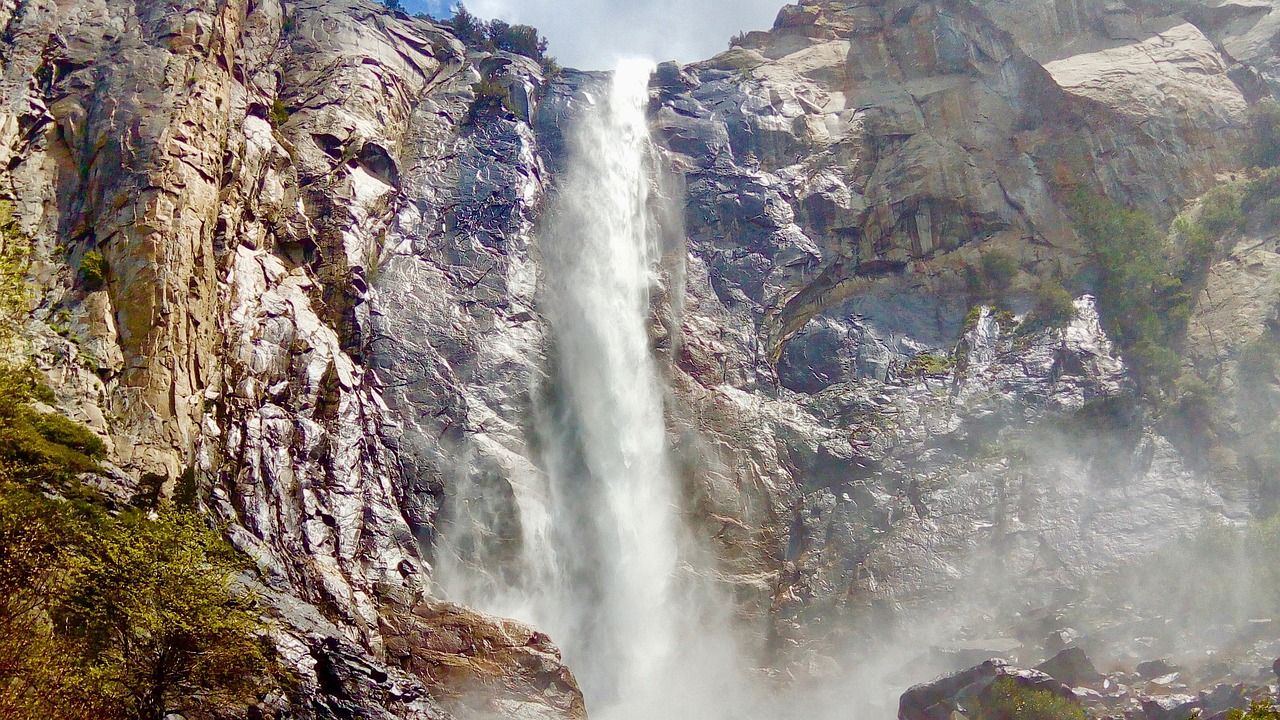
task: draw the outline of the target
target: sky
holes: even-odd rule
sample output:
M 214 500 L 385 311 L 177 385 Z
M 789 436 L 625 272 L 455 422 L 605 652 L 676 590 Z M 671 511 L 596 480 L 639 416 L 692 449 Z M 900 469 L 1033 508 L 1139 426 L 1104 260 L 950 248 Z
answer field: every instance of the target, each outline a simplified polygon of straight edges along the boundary
M 535 26 L 549 39 L 551 53 L 563 66 L 589 70 L 611 69 L 620 58 L 647 58 L 656 62 L 671 60 L 690 62 L 708 58 L 727 48 L 729 38 L 740 31 L 765 30 L 771 27 L 778 11 L 787 0 L 466 0 L 465 6 L 473 15 Z M 438 18 L 447 16 L 456 0 L 402 0 L 407 11 L 424 12 Z

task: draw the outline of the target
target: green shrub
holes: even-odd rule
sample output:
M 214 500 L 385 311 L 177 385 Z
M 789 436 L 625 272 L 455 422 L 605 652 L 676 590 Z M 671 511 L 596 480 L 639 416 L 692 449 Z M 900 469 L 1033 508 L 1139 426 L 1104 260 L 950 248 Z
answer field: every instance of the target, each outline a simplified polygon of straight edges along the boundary
M 1187 430 L 1198 432 L 1208 429 L 1211 423 L 1212 405 L 1217 392 L 1209 383 L 1191 372 L 1185 372 L 1174 382 L 1174 397 L 1175 401 L 1173 417 Z
M 982 720 L 1086 720 L 1086 713 L 1081 707 L 1072 701 L 1048 691 L 1025 688 L 1011 677 L 1000 677 L 980 696 L 978 717 Z
M 99 437 L 86 428 L 60 415 L 41 413 L 30 413 L 27 420 L 35 430 L 48 441 L 70 448 L 90 458 L 99 459 L 106 455 L 106 446 Z
M 290 117 L 290 113 L 287 107 L 280 98 L 275 98 L 273 102 L 268 114 L 268 121 L 274 129 L 278 129 L 284 126 L 288 121 Z
M 1219 623 L 1227 624 L 1242 623 L 1251 618 L 1265 617 L 1274 612 L 1276 599 L 1280 594 L 1280 566 L 1274 560 L 1280 552 L 1280 516 L 1253 522 L 1242 527 L 1218 522 L 1209 523 L 1155 551 L 1148 558 L 1104 579 L 1098 592 L 1116 607 L 1130 607 L 1138 615 L 1160 616 L 1175 626 L 1190 625 L 1205 627 Z M 1169 583 L 1171 577 L 1179 578 L 1177 583 Z
M 540 65 L 544 80 L 549 83 L 562 75 L 563 69 L 554 57 L 545 54 L 540 61 Z
M 1076 318 L 1076 310 L 1073 296 L 1058 281 L 1042 280 L 1036 288 L 1036 305 L 1019 330 L 1023 332 L 1032 332 L 1044 329 L 1059 329 L 1067 326 Z
M 466 124 L 475 124 L 480 117 L 498 113 L 514 113 L 509 89 L 501 83 L 485 78 L 471 87 L 476 96 L 470 108 Z
M 0 716 L 17 720 L 118 718 L 124 720 L 160 720 L 172 714 L 211 716 L 251 700 L 264 674 L 271 670 L 257 609 L 251 600 L 232 591 L 232 581 L 250 565 L 195 514 L 164 509 L 155 515 L 132 511 L 114 518 L 105 512 L 97 495 L 78 484 L 77 474 L 95 469 L 94 459 L 106 454 L 103 442 L 86 429 L 62 417 L 34 412 L 28 403 L 42 392 L 31 371 L 0 367 Z
M 997 292 L 1005 290 L 1014 281 L 1019 271 L 1017 259 L 1011 254 L 997 250 L 993 250 L 983 254 L 981 267 L 983 280 L 987 283 L 987 287 Z
M 1227 716 L 1227 720 L 1280 720 L 1280 709 L 1269 700 L 1260 700 L 1253 703 L 1248 711 L 1241 709 L 1234 709 L 1229 712 Z
M 87 251 L 80 264 L 80 274 L 87 288 L 91 290 L 98 290 L 106 286 L 109 274 L 109 266 L 105 255 L 98 249 Z
M 37 383 L 31 370 L 0 366 L 0 483 L 17 482 L 27 485 L 61 490 L 75 487 L 77 474 L 98 470 L 96 459 L 105 455 L 105 446 L 91 431 L 59 416 L 37 413 L 28 406 L 31 399 L 44 395 L 47 389 Z
M 67 591 L 51 603 L 50 613 L 82 651 L 78 661 L 85 670 L 79 693 L 110 717 L 160 720 L 174 714 L 213 713 L 252 699 L 261 676 L 269 669 L 268 651 L 259 635 L 263 626 L 251 601 L 232 592 L 233 579 L 249 565 L 219 535 L 209 530 L 197 514 L 169 510 L 151 518 L 141 513 L 126 514 L 94 531 L 68 564 Z
M 1145 213 L 1125 208 L 1114 200 L 1079 190 L 1071 199 L 1071 213 L 1079 234 L 1091 251 L 1099 276 L 1097 291 L 1099 310 L 1107 330 L 1119 346 L 1146 390 L 1167 388 L 1180 374 L 1180 362 L 1173 348 L 1181 336 L 1191 312 L 1194 295 L 1184 284 L 1165 254 L 1165 237 Z
M 962 324 L 962 332 L 966 334 L 976 329 L 982 318 L 984 307 L 980 305 L 972 307 L 966 315 Z
M 450 19 L 444 23 L 453 31 L 454 35 L 468 47 L 486 51 L 502 51 L 525 56 L 541 63 L 546 57 L 548 42 L 535 27 L 520 24 L 512 25 L 500 20 L 486 21 L 476 18 L 460 3 Z
M 20 230 L 14 217 L 15 208 L 12 202 L 0 199 L 0 351 L 7 350 L 9 345 L 15 341 L 28 315 L 28 306 L 30 299 L 30 289 L 26 280 L 31 251 L 31 241 Z
M 1211 234 L 1220 235 L 1240 226 L 1244 217 L 1242 208 L 1243 194 L 1236 184 L 1225 184 L 1214 187 L 1201 198 L 1198 220 Z
M 906 378 L 918 378 L 940 376 L 946 375 L 956 367 L 956 359 L 952 356 L 941 356 L 928 353 L 923 353 L 913 358 L 903 369 L 901 375 Z
M 1243 159 L 1247 165 L 1263 168 L 1272 168 L 1280 165 L 1280 103 L 1267 98 L 1250 108 L 1249 117 L 1251 132 L 1251 138 L 1245 148 Z

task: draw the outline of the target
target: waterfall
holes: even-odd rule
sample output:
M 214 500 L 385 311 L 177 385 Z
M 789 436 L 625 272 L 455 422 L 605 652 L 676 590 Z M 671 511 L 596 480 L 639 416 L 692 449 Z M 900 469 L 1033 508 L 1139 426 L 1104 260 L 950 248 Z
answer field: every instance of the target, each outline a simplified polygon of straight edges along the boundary
M 564 603 L 553 611 L 565 615 L 566 652 L 582 657 L 580 682 L 604 700 L 632 698 L 658 682 L 659 663 L 673 652 L 676 616 L 670 590 L 677 564 L 677 498 L 668 464 L 661 395 L 647 331 L 654 239 L 649 216 L 650 148 L 646 114 L 650 65 L 629 61 L 617 67 L 610 95 L 582 118 L 571 148 L 570 164 L 542 239 L 546 280 L 544 309 L 553 333 L 560 408 L 552 429 L 548 466 L 558 541 L 551 550 L 563 574 Z
M 656 284 L 657 235 L 654 153 L 646 116 L 651 63 L 627 61 L 617 67 L 609 92 L 582 113 L 568 133 L 569 159 L 539 237 L 543 270 L 540 305 L 551 331 L 548 376 L 536 393 L 532 437 L 544 474 L 513 481 L 521 536 L 518 572 L 502 574 L 485 568 L 485 581 L 475 583 L 476 568 L 443 561 L 436 574 L 451 596 L 492 613 L 514 617 L 544 629 L 559 643 L 584 692 L 593 720 L 649 720 L 708 717 L 710 707 L 722 711 L 728 704 L 722 695 L 732 652 L 723 623 L 708 622 L 708 598 L 680 567 L 688 536 L 679 510 L 680 496 L 667 450 L 662 388 L 649 337 L 650 289 Z M 454 534 L 484 534 L 486 520 L 473 517 L 452 527 Z

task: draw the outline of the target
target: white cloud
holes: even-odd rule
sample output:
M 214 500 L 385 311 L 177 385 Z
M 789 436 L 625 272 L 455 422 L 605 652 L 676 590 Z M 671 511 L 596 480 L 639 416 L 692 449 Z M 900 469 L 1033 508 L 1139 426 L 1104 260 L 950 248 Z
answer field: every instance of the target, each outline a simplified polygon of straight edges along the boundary
M 689 62 L 708 58 L 726 48 L 729 38 L 741 31 L 769 29 L 784 0 L 466 0 L 467 9 L 477 16 L 536 26 L 550 40 L 550 52 L 564 66 L 582 69 L 609 69 L 622 57 L 642 57 L 657 61 L 674 60 Z

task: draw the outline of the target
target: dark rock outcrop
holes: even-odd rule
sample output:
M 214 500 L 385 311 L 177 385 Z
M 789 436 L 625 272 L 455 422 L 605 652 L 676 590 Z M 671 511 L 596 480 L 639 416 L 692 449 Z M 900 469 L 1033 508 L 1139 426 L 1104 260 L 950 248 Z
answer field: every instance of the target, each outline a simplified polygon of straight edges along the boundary
M 1068 688 L 1042 672 L 1017 668 L 999 660 L 990 660 L 980 665 L 961 671 L 933 682 L 912 687 L 901 697 L 898 714 L 899 720 L 951 720 L 954 712 L 963 715 L 976 709 L 982 701 L 982 697 L 998 679 L 1012 680 L 1019 688 L 1050 693 L 1058 697 L 1074 701 L 1074 696 Z
M 1035 669 L 1045 673 L 1062 683 L 1070 687 L 1092 686 L 1102 679 L 1102 675 L 1097 671 L 1092 662 L 1084 651 L 1078 648 L 1068 648 L 1058 653 L 1054 657 L 1039 665 Z

